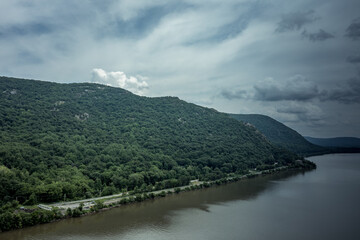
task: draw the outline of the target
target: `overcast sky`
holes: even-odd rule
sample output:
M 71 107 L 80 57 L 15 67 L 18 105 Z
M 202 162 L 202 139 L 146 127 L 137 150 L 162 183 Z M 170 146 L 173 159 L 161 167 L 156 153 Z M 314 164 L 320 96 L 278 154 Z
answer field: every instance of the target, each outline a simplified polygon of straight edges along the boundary
M 360 0 L 283 0 L 255 1 L 233 0 L 150 0 L 96 1 L 0 0 L 0 75 L 68 83 L 75 82 L 96 82 L 127 89 L 139 95 L 152 96 L 176 96 L 189 102 L 216 109 L 221 112 L 266 114 L 286 124 L 302 134 L 317 137 L 351 136 L 360 137 Z

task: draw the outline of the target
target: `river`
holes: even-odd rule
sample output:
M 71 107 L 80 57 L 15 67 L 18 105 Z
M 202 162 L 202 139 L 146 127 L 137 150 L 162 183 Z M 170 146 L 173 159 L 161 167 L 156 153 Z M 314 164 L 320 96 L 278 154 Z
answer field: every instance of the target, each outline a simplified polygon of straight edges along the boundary
M 360 239 L 360 154 L 334 154 L 309 158 L 319 166 L 316 170 L 301 173 L 292 171 L 284 172 L 274 175 L 260 177 L 212 188 L 172 195 L 165 198 L 153 200 L 117 208 L 86 217 L 69 219 L 57 222 L 4 233 L 0 233 L 0 240 L 38 239 L 67 240 L 87 240 L 100 239 L 104 240 L 123 239 L 128 240 L 147 239 L 151 240 L 192 239 L 275 239 Z

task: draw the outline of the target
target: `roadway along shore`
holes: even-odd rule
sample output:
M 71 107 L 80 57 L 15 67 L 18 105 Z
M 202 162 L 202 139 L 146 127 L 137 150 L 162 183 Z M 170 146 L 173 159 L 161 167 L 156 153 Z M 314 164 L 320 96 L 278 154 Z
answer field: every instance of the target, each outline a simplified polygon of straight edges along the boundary
M 88 209 L 95 205 L 95 201 L 104 200 L 103 204 L 106 205 L 112 204 L 117 202 L 124 198 L 127 198 L 135 195 L 129 195 L 129 192 L 117 194 L 107 196 L 91 198 L 87 199 L 67 202 L 60 202 L 46 205 L 42 204 L 37 206 L 45 210 L 49 210 L 53 207 L 56 207 L 64 211 L 69 208 L 72 209 L 78 208 L 80 206 L 80 202 L 84 204 L 84 209 Z M 205 183 L 211 183 L 209 182 L 205 182 L 197 180 L 193 180 L 190 184 L 181 187 L 171 188 L 147 192 L 148 195 L 152 193 L 156 195 L 162 192 L 175 192 L 175 189 L 178 188 L 183 191 L 185 188 L 189 188 L 193 186 L 201 185 Z M 243 179 L 252 176 L 254 176 L 268 173 L 270 171 L 280 171 L 289 167 L 283 166 L 281 167 L 275 168 L 268 170 L 260 171 L 252 170 L 248 171 L 251 173 L 236 177 L 239 179 Z M 233 177 L 229 177 L 228 180 L 235 178 Z
M 95 205 L 95 201 L 102 200 L 104 200 L 104 205 L 108 205 L 119 201 L 123 198 L 130 197 L 129 192 L 112 195 L 101 197 L 91 198 L 87 199 L 68 202 L 62 202 L 51 204 L 45 205 L 43 204 L 38 206 L 48 211 L 47 207 L 55 207 L 59 208 L 63 210 L 66 210 L 67 208 L 74 209 L 79 207 L 80 203 L 83 203 L 85 208 L 88 208 L 94 205 Z M 168 192 L 175 192 L 175 188 L 170 188 L 166 189 L 158 190 L 155 191 L 147 192 L 147 194 L 158 194 L 163 191 Z M 194 181 L 190 184 L 185 186 L 179 187 L 182 190 L 188 187 L 199 185 L 203 184 L 205 182 L 201 181 Z

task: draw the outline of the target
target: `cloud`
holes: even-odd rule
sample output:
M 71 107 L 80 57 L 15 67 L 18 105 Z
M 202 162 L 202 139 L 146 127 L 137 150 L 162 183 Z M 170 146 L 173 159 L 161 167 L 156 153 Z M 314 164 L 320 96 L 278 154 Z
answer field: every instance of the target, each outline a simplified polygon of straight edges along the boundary
M 340 103 L 349 104 L 360 103 L 360 78 L 352 78 L 346 82 L 346 85 L 341 85 L 336 88 L 325 91 L 323 93 L 320 99 L 320 100 L 325 101 L 335 101 Z
M 229 100 L 236 99 L 243 99 L 247 98 L 247 91 L 243 90 L 230 91 L 228 90 L 222 90 L 220 94 L 223 97 Z
M 8 76 L 48 80 L 59 82 L 80 82 L 84 79 L 92 79 L 89 73 L 95 66 L 104 70 L 93 73 L 93 81 L 115 86 L 120 86 L 116 79 L 136 79 L 135 84 L 127 80 L 122 86 L 136 93 L 144 93 L 148 96 L 177 96 L 187 101 L 209 106 L 225 112 L 235 112 L 246 106 L 247 112 L 284 115 L 298 119 L 296 114 L 278 113 L 275 108 L 295 102 L 302 104 L 318 104 L 331 119 L 326 120 L 335 122 L 340 119 L 349 119 L 350 124 L 340 127 L 351 133 L 360 116 L 359 103 L 350 104 L 352 100 L 356 101 L 356 93 L 344 79 L 349 79 L 360 66 L 357 62 L 358 41 L 349 41 L 355 34 L 354 27 L 359 14 L 360 0 L 337 0 L 325 1 L 293 0 L 290 5 L 288 1 L 216 0 L 135 0 L 78 1 L 40 0 L 33 1 L 15 0 L 0 0 L 0 74 Z M 313 83 L 291 81 L 287 78 L 297 73 L 306 74 Z M 318 33 L 320 28 L 336 37 L 327 39 L 325 44 L 309 44 L 312 39 L 318 43 L 327 37 Z M 150 82 L 135 73 L 151 77 L 151 90 L 138 84 Z M 273 82 L 267 80 L 265 84 L 255 84 L 267 76 L 274 76 Z M 114 76 L 107 70 L 119 71 L 123 72 L 122 77 Z M 322 127 L 323 133 L 330 134 L 334 129 Z M 337 37 L 336 33 L 346 34 L 350 37 Z M 306 39 L 300 36 L 306 29 Z M 294 127 L 300 127 L 302 122 L 297 122 Z M 355 134 L 360 134 L 359 127 Z
M 318 102 L 336 102 L 342 104 L 347 104 L 347 105 L 360 103 L 360 76 L 352 78 L 337 85 L 319 88 L 315 82 L 312 82 L 302 75 L 296 75 L 284 81 L 276 80 L 272 78 L 267 78 L 253 86 L 252 90 L 222 90 L 220 96 L 228 100 L 234 100 L 239 99 L 250 100 L 269 103 L 282 101 L 290 104 L 297 103 L 306 104 Z M 294 108 L 287 108 L 286 112 L 282 107 L 278 112 L 296 113 L 301 113 L 297 111 L 304 111 L 303 108 L 298 107 Z
M 316 98 L 319 94 L 318 86 L 314 83 L 307 80 L 304 76 L 300 75 L 295 75 L 284 82 L 280 81 L 276 81 L 272 78 L 268 78 L 264 81 L 254 86 L 255 92 L 254 99 L 262 101 L 279 101 L 286 100 L 301 101 L 305 101 L 310 100 Z
M 310 33 L 305 30 L 302 32 L 302 36 L 305 38 L 308 38 L 309 40 L 314 42 L 319 41 L 324 41 L 335 37 L 331 34 L 321 29 L 320 28 L 318 32 Z
M 50 26 L 49 24 L 41 23 L 27 23 L 29 24 L 15 25 L 11 26 L 3 27 L 0 28 L 0 37 L 12 38 L 18 36 L 23 37 L 27 35 L 39 35 L 51 33 L 54 29 L 54 26 Z
M 351 55 L 347 57 L 346 61 L 350 63 L 360 63 L 360 54 L 355 54 L 357 55 Z
M 136 1 L 123 1 L 112 5 L 117 11 L 116 13 L 113 9 L 113 15 L 106 23 L 101 29 L 100 27 L 98 34 L 100 38 L 105 37 L 130 38 L 135 39 L 139 39 L 151 33 L 160 23 L 163 18 L 169 15 L 185 11 L 191 7 L 190 5 L 174 1 L 148 1 L 144 2 Z
M 147 80 L 147 78 L 139 75 L 137 76 L 138 78 L 132 76 L 128 77 L 127 77 L 125 73 L 120 71 L 112 72 L 106 72 L 105 70 L 98 68 L 96 68 L 92 70 L 92 82 L 97 83 L 104 84 L 110 86 L 123 88 L 132 92 L 136 94 L 141 95 L 143 94 L 145 89 L 148 89 L 148 83 L 144 80 Z
M 360 103 L 360 78 L 358 77 L 353 78 L 345 82 L 345 84 L 338 84 L 337 87 L 331 87 L 319 90 L 318 85 L 309 81 L 303 75 L 297 75 L 284 82 L 276 81 L 270 77 L 261 83 L 254 86 L 255 92 L 252 99 L 262 101 L 291 101 L 302 102 L 306 101 L 319 100 L 323 102 L 336 102 L 344 104 L 351 104 Z
M 37 54 L 30 51 L 24 50 L 25 51 L 20 51 L 18 52 L 18 56 L 17 60 L 19 64 L 39 64 L 43 63 L 43 59 L 42 59 L 36 55 Z
M 300 30 L 304 25 L 311 23 L 317 20 L 319 18 L 315 16 L 313 9 L 309 11 L 301 12 L 302 11 L 294 12 L 283 15 L 281 21 L 276 25 L 278 25 L 275 31 L 281 33 L 281 32 L 294 31 Z
M 110 12 L 111 14 L 116 16 L 122 20 L 125 21 L 129 21 L 133 20 L 137 18 L 142 18 L 145 11 L 149 9 L 165 8 L 169 8 L 168 10 L 174 9 L 179 2 L 178 1 L 168 0 L 154 0 L 150 1 L 146 0 L 139 0 L 135 1 L 131 0 L 124 0 L 120 1 L 107 1 L 111 4 L 109 4 Z
M 291 102 L 285 106 L 277 107 L 276 111 L 281 114 L 285 114 L 286 115 L 282 117 L 285 117 L 287 122 L 305 122 L 312 125 L 318 124 L 323 121 L 324 117 L 324 113 L 323 113 L 322 109 L 315 105 L 310 103 L 303 104 L 303 103 L 300 104 L 295 102 Z
M 354 20 L 353 21 L 348 27 L 346 30 L 346 32 L 345 36 L 353 40 L 359 40 L 360 38 L 360 18 L 358 18 Z

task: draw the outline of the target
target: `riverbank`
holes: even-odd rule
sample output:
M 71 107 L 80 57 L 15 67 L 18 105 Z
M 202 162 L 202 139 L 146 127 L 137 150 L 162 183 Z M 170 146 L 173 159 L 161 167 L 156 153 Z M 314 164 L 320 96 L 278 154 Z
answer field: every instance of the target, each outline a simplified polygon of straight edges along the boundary
M 285 170 L 275 174 L 271 174 L 213 187 L 196 191 L 183 192 L 154 200 L 149 200 L 136 204 L 131 204 L 79 218 L 71 218 L 49 224 L 42 224 L 29 228 L 1 233 L 0 239 L 23 240 L 35 239 L 40 240 L 54 239 L 59 240 L 96 240 L 100 239 L 113 240 L 121 239 L 132 240 L 146 239 L 151 240 L 186 239 L 209 240 L 225 239 L 234 240 L 241 238 L 248 239 L 267 239 L 271 240 L 286 239 L 300 240 L 305 239 L 313 240 L 322 239 L 332 240 L 343 239 L 359 239 L 360 231 L 358 227 L 360 214 L 358 206 L 360 194 L 357 190 L 360 179 L 360 154 L 334 154 L 308 158 L 317 164 L 317 170 L 311 171 Z
M 176 194 L 181 192 L 207 188 L 216 185 L 220 185 L 241 180 L 269 174 L 273 174 L 284 171 L 288 169 L 306 170 L 315 168 L 317 165 L 305 160 L 298 160 L 293 165 L 287 166 L 275 167 L 271 169 L 261 170 L 256 169 L 250 170 L 248 174 L 229 177 L 212 181 L 203 182 L 198 181 L 190 185 L 175 188 L 165 189 L 157 191 L 137 193 L 130 195 L 117 194 L 114 198 L 114 195 L 100 198 L 94 201 L 91 199 L 69 202 L 72 204 L 79 204 L 73 208 L 67 208 L 51 207 L 51 210 L 37 209 L 32 209 L 26 213 L 27 208 L 22 209 L 18 209 L 12 214 L 10 213 L 3 216 L 0 220 L 0 225 L 2 230 L 5 231 L 22 228 L 35 225 L 57 221 L 73 217 L 80 217 L 108 210 L 112 208 L 119 207 L 123 205 L 131 204 L 144 201 L 151 199 L 162 198 L 172 194 Z M 89 204 L 85 204 L 90 201 L 94 203 Z M 61 205 L 65 203 L 57 203 Z M 52 205 L 44 205 L 48 207 Z

